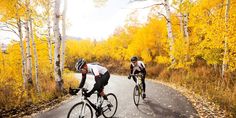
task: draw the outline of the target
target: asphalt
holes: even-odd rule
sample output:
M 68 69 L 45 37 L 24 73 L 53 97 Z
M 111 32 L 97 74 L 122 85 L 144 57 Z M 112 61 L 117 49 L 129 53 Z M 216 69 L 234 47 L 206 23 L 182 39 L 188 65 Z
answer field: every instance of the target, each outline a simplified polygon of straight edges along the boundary
M 140 101 L 140 104 L 137 108 L 134 104 L 132 95 L 133 93 L 133 89 L 135 85 L 134 81 L 127 79 L 127 76 L 111 75 L 109 82 L 107 86 L 105 86 L 105 93 L 113 93 L 117 96 L 118 102 L 118 109 L 114 117 L 121 118 L 198 118 L 197 112 L 193 107 L 191 103 L 182 94 L 175 90 L 171 88 L 161 84 L 152 82 L 153 81 L 146 80 L 146 90 L 147 98 Z M 80 101 L 80 95 L 74 96 L 69 100 L 68 100 L 59 106 L 51 110 L 45 112 L 41 112 L 31 117 L 38 118 L 66 118 L 69 110 L 72 106 Z M 86 83 L 84 87 L 88 88 L 90 90 L 95 82 L 93 76 L 89 75 L 87 78 Z M 92 95 L 91 98 L 92 101 L 95 101 L 96 95 Z M 76 78 L 81 78 L 81 74 L 75 74 Z

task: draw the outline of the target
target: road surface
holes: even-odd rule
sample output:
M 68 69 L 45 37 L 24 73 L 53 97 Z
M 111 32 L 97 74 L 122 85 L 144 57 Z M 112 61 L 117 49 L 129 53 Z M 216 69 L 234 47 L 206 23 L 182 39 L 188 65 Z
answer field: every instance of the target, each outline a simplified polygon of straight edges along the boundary
M 171 88 L 161 84 L 156 83 L 146 80 L 146 91 L 147 97 L 145 101 L 141 100 L 140 103 L 141 103 L 137 108 L 134 104 L 132 95 L 133 93 L 133 89 L 135 84 L 132 79 L 128 80 L 126 76 L 111 75 L 108 85 L 105 88 L 105 93 L 112 92 L 117 96 L 118 102 L 118 109 L 114 117 L 121 118 L 193 118 L 198 117 L 196 110 L 192 106 L 190 102 L 181 94 L 175 90 Z M 66 118 L 68 112 L 71 107 L 76 103 L 80 101 L 80 96 L 75 96 L 70 100 L 55 108 L 49 111 L 43 113 L 39 113 L 32 117 L 36 118 Z M 90 91 L 94 83 L 94 78 L 90 74 L 87 78 L 85 85 Z M 76 78 L 81 78 L 81 74 L 75 74 Z M 96 95 L 92 95 L 91 98 L 95 100 Z M 101 118 L 104 116 L 100 116 Z

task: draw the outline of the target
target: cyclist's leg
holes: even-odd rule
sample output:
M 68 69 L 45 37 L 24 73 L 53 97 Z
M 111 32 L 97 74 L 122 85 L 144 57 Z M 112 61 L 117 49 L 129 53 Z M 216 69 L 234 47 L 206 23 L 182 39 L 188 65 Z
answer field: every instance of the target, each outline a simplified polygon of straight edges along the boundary
M 104 85 L 105 87 L 108 83 L 110 76 L 109 72 L 107 72 L 103 75 L 102 75 L 101 79 L 102 83 L 102 85 L 99 92 L 100 95 L 104 97 L 103 98 L 107 100 L 106 94 L 104 92 Z
M 108 83 L 110 77 L 110 73 L 108 72 L 106 72 L 102 77 L 103 81 L 103 85 L 106 86 Z
M 99 108 L 98 106 L 96 110 L 95 108 L 96 112 L 95 113 L 98 118 L 102 113 L 101 114 L 102 109 L 100 104 Z M 97 91 L 98 91 L 98 96 L 97 97 L 103 96 L 104 92 L 103 91 L 103 85 L 101 89 L 100 87 Z M 98 102 L 98 101 L 97 100 L 97 102 Z
M 104 92 L 104 85 L 98 92 L 100 96 L 101 96 L 106 100 L 108 100 L 106 94 Z
M 144 75 L 141 80 L 142 82 L 143 88 L 144 94 L 146 89 L 145 79 L 145 75 Z
M 98 92 L 100 96 L 104 96 L 105 95 L 104 90 L 104 86 L 101 86 L 103 87 L 99 89 Z
M 135 83 L 137 82 L 137 78 L 134 76 L 132 76 L 133 79 Z M 136 70 L 135 70 L 134 74 L 138 74 L 140 72 Z
M 143 87 L 143 98 L 146 98 L 146 95 L 145 90 L 146 90 L 145 77 L 146 73 L 143 73 L 143 77 L 141 79 Z
M 96 90 L 100 93 L 101 92 L 101 88 L 102 90 L 104 86 L 108 84 L 108 79 L 109 81 L 110 76 L 109 72 L 107 72 L 103 75 L 101 75 L 101 78 L 97 79 L 95 79 L 96 82 L 94 86 L 95 86 Z

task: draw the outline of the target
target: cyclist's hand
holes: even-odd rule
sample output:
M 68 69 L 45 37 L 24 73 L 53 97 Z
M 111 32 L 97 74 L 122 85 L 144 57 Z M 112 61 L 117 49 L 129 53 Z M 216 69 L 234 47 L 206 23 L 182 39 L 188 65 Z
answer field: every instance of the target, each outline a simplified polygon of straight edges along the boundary
M 77 93 L 79 92 L 81 88 L 78 88 L 76 89 Z
M 131 79 L 131 75 L 130 76 L 129 74 L 128 79 Z
M 142 79 L 143 77 L 143 73 L 141 73 L 139 74 Z
M 79 89 L 72 89 L 70 86 L 69 90 L 69 94 L 72 95 L 76 95 L 78 93 Z
M 92 95 L 89 91 L 87 94 L 87 91 L 84 95 L 87 97 L 90 97 Z

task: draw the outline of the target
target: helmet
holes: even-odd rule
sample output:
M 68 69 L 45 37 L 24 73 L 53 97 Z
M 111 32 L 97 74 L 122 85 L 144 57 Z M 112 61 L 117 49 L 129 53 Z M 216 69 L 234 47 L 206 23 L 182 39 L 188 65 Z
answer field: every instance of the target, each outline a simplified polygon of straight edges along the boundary
M 131 59 L 131 63 L 133 61 L 137 61 L 139 59 L 135 56 L 134 55 Z
M 79 71 L 84 65 L 85 63 L 86 65 L 86 61 L 85 60 L 81 58 L 82 59 L 79 59 L 75 65 L 76 70 Z

